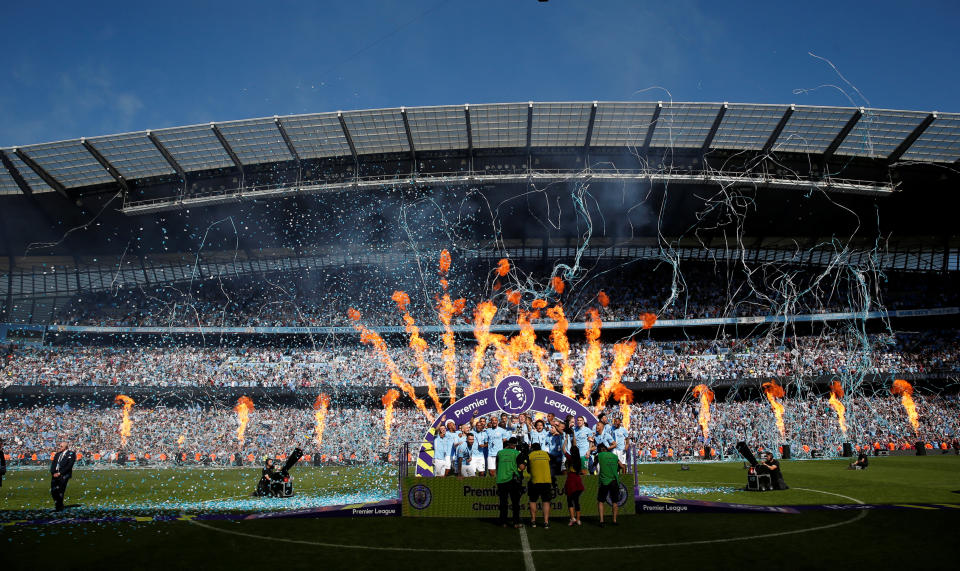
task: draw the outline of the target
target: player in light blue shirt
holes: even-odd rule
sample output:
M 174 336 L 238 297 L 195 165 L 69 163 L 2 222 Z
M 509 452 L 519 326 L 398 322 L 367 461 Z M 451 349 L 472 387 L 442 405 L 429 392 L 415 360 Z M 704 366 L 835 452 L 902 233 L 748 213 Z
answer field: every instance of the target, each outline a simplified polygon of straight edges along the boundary
M 438 427 L 433 443 L 434 447 L 434 475 L 439 477 L 448 476 L 451 469 L 452 436 L 448 433 L 445 427 L 442 425 Z
M 607 451 L 614 449 L 615 442 L 611 431 L 604 421 L 606 415 L 601 415 L 601 420 L 596 424 L 593 437 L 595 445 L 599 450 L 599 445 L 603 445 Z M 596 457 L 596 453 L 592 453 L 590 459 L 590 472 L 595 473 L 598 467 Z
M 483 451 L 476 442 L 474 434 L 471 432 L 466 434 L 466 440 L 457 447 L 456 459 L 460 477 L 471 477 L 483 474 L 485 468 Z
M 613 428 L 612 433 L 615 443 L 614 453 L 618 458 L 621 464 L 627 465 L 627 451 L 630 439 L 628 430 L 622 426 L 622 421 L 620 417 L 615 417 L 613 423 Z
M 499 426 L 499 421 L 496 416 L 492 416 L 490 420 L 490 425 L 486 430 L 487 458 L 487 471 L 489 475 L 496 476 L 496 461 L 497 453 L 503 449 L 504 441 L 508 439 L 510 435 L 508 431 Z
M 594 432 L 587 426 L 585 417 L 579 416 L 576 420 L 576 427 L 574 430 L 574 438 L 582 458 L 582 465 L 587 467 L 591 444 L 594 440 L 593 436 Z
M 532 447 L 533 444 L 540 444 L 541 450 L 547 450 L 547 444 L 549 432 L 544 429 L 544 420 L 537 420 L 534 424 L 534 430 L 529 433 L 529 443 Z

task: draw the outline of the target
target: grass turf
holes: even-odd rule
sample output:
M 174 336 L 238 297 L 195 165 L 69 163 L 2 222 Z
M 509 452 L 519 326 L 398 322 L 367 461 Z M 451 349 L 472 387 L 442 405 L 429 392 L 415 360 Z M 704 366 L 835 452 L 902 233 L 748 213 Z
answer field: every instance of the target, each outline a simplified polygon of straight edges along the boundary
M 120 563 L 129 568 L 164 568 L 176 561 L 192 561 L 219 568 L 271 564 L 286 568 L 318 564 L 326 568 L 400 568 L 461 562 L 473 566 L 496 565 L 498 569 L 524 569 L 524 555 L 519 531 L 496 527 L 486 520 L 378 518 L 249 520 L 245 521 L 75 524 L 0 527 L 0 562 L 4 569 L 36 567 L 55 553 L 67 554 L 68 568 Z M 944 544 L 960 525 L 960 509 L 945 508 L 937 510 L 805 511 L 799 514 L 728 514 L 660 513 L 621 517 L 620 526 L 600 529 L 594 520 L 569 529 L 565 520 L 557 520 L 551 530 L 525 528 L 533 564 L 541 569 L 573 565 L 640 565 L 651 568 L 722 567 L 769 563 L 791 568 L 818 568 L 838 564 L 956 568 Z M 864 472 L 845 471 L 841 461 L 783 462 L 784 472 L 791 491 L 767 493 L 709 491 L 741 485 L 745 478 L 740 464 L 696 464 L 682 472 L 677 464 L 642 465 L 641 484 L 674 489 L 685 487 L 695 491 L 677 497 L 761 504 L 851 503 L 845 499 L 799 488 L 837 493 L 869 503 L 957 503 L 960 496 L 960 459 L 953 456 L 879 458 Z M 187 492 L 213 498 L 235 491 L 249 491 L 251 470 L 173 470 L 178 476 L 201 481 L 205 484 L 171 484 L 171 470 L 81 470 L 68 491 L 68 500 L 133 505 L 152 499 L 168 499 Z M 348 492 L 367 486 L 392 492 L 392 475 L 359 470 L 331 476 L 329 469 L 298 468 L 298 490 L 306 492 L 311 484 Z M 3 483 L 0 510 L 20 510 L 49 505 L 46 474 L 16 471 Z M 428 551 L 439 548 L 476 550 L 472 552 L 441 554 Z M 108 492 L 102 483 L 121 479 L 122 487 Z M 348 546 L 397 548 L 379 551 Z

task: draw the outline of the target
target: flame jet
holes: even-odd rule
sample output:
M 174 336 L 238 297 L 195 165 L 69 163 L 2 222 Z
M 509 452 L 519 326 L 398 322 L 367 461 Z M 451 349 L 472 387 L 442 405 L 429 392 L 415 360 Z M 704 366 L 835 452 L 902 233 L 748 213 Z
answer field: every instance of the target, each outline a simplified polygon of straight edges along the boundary
M 602 322 L 599 316 L 599 312 L 592 307 L 587 310 L 587 316 L 588 320 L 585 334 L 588 344 L 583 371 L 583 376 L 584 382 L 581 401 L 582 404 L 589 406 L 593 385 L 602 362 L 601 347 L 599 340 L 601 333 Z
M 643 323 L 641 328 L 646 330 L 653 328 L 657 320 L 657 316 L 652 313 L 644 313 L 639 316 Z
M 131 397 L 122 394 L 115 397 L 115 403 L 122 406 L 122 420 L 119 428 L 121 437 L 121 447 L 125 447 L 132 432 L 132 422 L 129 416 L 132 408 L 135 402 Z
M 508 347 L 512 361 L 519 361 L 519 357 L 525 353 L 529 353 L 540 371 L 541 381 L 544 387 L 550 390 L 555 390 L 549 379 L 549 365 L 545 358 L 546 350 L 536 344 L 536 336 L 531 321 L 540 317 L 538 312 L 528 312 L 520 309 L 518 316 L 519 333 L 510 339 Z M 535 299 L 534 308 L 538 305 L 535 301 L 544 301 Z
M 392 422 L 394 403 L 400 396 L 398 391 L 394 389 L 390 389 L 381 399 L 383 405 L 385 409 L 384 423 L 385 435 L 385 448 L 389 449 L 392 427 Z
M 711 419 L 710 407 L 710 403 L 714 402 L 714 392 L 704 384 L 698 384 L 692 391 L 693 396 L 700 399 L 700 409 L 698 419 L 705 440 L 709 438 L 709 423 Z
M 620 403 L 620 408 L 622 419 L 622 426 L 629 430 L 630 428 L 630 413 L 631 411 L 630 406 L 633 402 L 633 391 L 631 390 L 621 383 L 618 383 L 613 389 L 612 395 L 614 399 Z
M 844 395 L 844 391 L 840 382 L 836 381 L 833 381 L 830 386 L 829 404 L 835 411 L 838 419 L 838 423 L 842 433 L 845 437 L 847 434 L 847 425 L 845 421 L 845 407 L 841 400 Z
M 330 397 L 325 394 L 319 394 L 314 402 L 313 407 L 315 411 L 315 423 L 314 438 L 317 448 L 321 445 L 325 428 L 325 422 L 330 403 Z
M 448 282 L 446 278 L 451 265 L 451 255 L 445 248 L 441 253 L 439 265 L 439 272 L 442 277 L 440 281 L 443 291 L 443 295 L 439 297 L 437 307 L 440 319 L 444 328 L 444 332 L 442 336 L 444 347 L 442 354 L 443 367 L 450 395 L 450 405 L 457 400 L 456 363 L 456 354 L 455 337 L 451 325 L 452 317 L 462 312 L 465 306 L 465 299 L 452 300 L 448 292 Z
M 561 382 L 563 394 L 570 398 L 576 398 L 576 394 L 574 390 L 573 379 L 575 372 L 569 361 L 570 347 L 567 331 L 569 326 L 569 322 L 566 318 L 561 304 L 557 304 L 547 310 L 547 314 L 555 323 L 550 335 L 555 350 L 561 354 Z
M 361 315 L 355 308 L 349 308 L 348 316 L 354 323 L 353 327 L 361 333 L 361 342 L 372 346 L 383 365 L 387 368 L 392 382 L 407 394 L 421 413 L 432 423 L 434 418 L 427 408 L 423 399 L 417 398 L 413 387 L 403 376 L 390 355 L 387 347 L 380 335 L 359 323 Z
M 919 426 L 918 415 L 915 403 L 912 397 L 914 390 L 911 384 L 907 381 L 898 379 L 894 381 L 891 389 L 892 395 L 900 395 L 902 404 L 906 411 L 911 425 L 916 436 L 919 436 Z
M 405 330 L 410 336 L 409 345 L 414 352 L 418 367 L 427 384 L 428 393 L 438 413 L 442 411 L 442 407 L 437 390 L 430 371 L 430 366 L 427 361 L 425 353 L 429 344 L 422 338 L 413 318 L 407 309 L 410 302 L 409 295 L 402 291 L 395 291 L 391 299 L 396 303 L 405 324 Z
M 785 397 L 785 390 L 775 381 L 771 381 L 762 384 L 762 389 L 767 398 L 770 403 L 775 415 L 777 427 L 782 437 L 785 437 L 785 427 L 783 418 L 784 410 L 784 406 L 777 400 Z
M 254 408 L 254 403 L 248 396 L 241 396 L 238 400 L 234 410 L 237 414 L 238 421 L 239 425 L 237 431 L 237 438 L 242 449 L 245 442 L 245 434 L 249 420 L 249 414 Z
M 489 346 L 503 340 L 503 336 L 490 333 L 490 326 L 497 312 L 497 308 L 491 301 L 484 301 L 478 305 L 474 313 L 474 335 L 477 340 L 470 372 L 470 383 L 464 394 L 468 395 L 483 389 L 483 382 L 480 377 L 480 372 L 484 365 L 485 355 Z
M 604 408 L 609 397 L 618 387 L 623 386 L 621 382 L 622 375 L 626 368 L 636 348 L 637 342 L 632 340 L 624 343 L 618 343 L 614 345 L 614 359 L 610 373 L 610 378 L 601 386 L 599 396 L 595 408 L 595 413 L 599 413 Z

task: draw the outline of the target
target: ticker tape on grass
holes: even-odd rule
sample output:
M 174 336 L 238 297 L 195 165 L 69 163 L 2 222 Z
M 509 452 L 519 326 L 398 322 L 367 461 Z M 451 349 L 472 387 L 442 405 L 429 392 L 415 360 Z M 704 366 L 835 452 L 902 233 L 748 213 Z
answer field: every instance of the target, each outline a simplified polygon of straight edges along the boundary
M 269 519 L 346 517 L 398 517 L 401 512 L 401 503 L 398 499 L 382 501 L 253 513 L 156 514 L 152 515 L 106 515 L 98 517 L 72 517 L 64 515 L 40 517 L 36 510 L 31 513 L 35 517 L 10 520 L 0 523 L 0 528 L 12 526 L 32 526 L 54 524 L 152 523 L 159 522 L 194 521 L 235 521 Z M 960 503 L 907 503 L 885 504 L 821 504 L 772 506 L 693 500 L 637 495 L 637 512 L 645 514 L 660 513 L 701 513 L 712 512 L 797 514 L 803 511 L 919 510 L 960 510 Z
M 64 514 L 42 517 L 36 510 L 29 512 L 36 517 L 13 519 L 0 523 L 0 528 L 10 526 L 28 526 L 54 524 L 142 523 L 200 520 L 248 520 L 282 518 L 364 517 L 391 517 L 400 515 L 400 500 L 386 500 L 375 502 L 367 502 L 278 511 L 250 513 L 228 513 L 173 514 L 169 513 L 150 515 L 108 515 L 89 517 L 80 516 L 74 517 Z

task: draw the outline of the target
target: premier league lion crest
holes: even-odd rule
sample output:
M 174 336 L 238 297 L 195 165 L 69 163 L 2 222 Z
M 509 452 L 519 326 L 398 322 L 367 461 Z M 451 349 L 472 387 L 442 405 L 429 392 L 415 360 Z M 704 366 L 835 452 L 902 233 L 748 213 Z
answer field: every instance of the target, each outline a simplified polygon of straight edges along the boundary
M 494 394 L 495 402 L 500 409 L 510 414 L 518 414 L 529 410 L 534 401 L 534 389 L 530 382 L 524 378 L 519 376 L 511 376 L 504 379 L 496 386 Z

